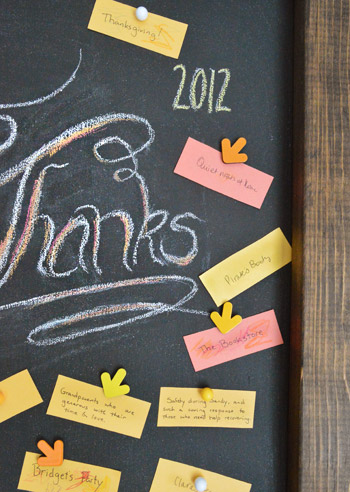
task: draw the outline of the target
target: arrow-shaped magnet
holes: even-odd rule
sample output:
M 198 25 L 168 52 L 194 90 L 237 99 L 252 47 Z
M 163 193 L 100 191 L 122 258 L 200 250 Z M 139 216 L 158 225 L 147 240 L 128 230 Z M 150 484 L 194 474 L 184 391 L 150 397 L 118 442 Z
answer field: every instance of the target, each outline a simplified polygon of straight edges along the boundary
M 64 443 L 60 440 L 56 440 L 53 448 L 44 440 L 40 440 L 37 444 L 37 446 L 43 454 L 47 455 L 45 456 L 39 457 L 37 462 L 39 466 L 61 466 L 63 462 L 64 456 Z
M 231 142 L 228 138 L 224 138 L 221 142 L 222 154 L 222 158 L 223 162 L 227 164 L 234 163 L 245 163 L 248 159 L 248 155 L 240 152 L 247 143 L 246 139 L 241 137 L 231 146 Z
M 211 319 L 220 331 L 221 333 L 225 334 L 237 326 L 242 321 L 242 317 L 239 315 L 235 315 L 232 319 L 232 311 L 233 307 L 231 302 L 225 302 L 223 306 L 222 315 L 217 312 L 213 312 L 209 315 Z
M 130 392 L 130 387 L 127 385 L 121 385 L 121 381 L 122 382 L 126 375 L 126 370 L 122 368 L 117 371 L 115 375 L 112 380 L 109 372 L 104 372 L 101 376 L 101 380 L 105 396 L 108 398 L 112 398 L 117 396 L 124 395 Z

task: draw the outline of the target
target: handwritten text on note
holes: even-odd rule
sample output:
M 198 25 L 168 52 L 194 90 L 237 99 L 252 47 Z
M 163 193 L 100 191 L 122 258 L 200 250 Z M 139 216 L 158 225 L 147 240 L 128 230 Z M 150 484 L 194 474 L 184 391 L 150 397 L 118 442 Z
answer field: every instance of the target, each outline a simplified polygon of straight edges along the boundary
M 152 484 L 150 492 L 173 492 L 188 491 L 195 492 L 194 481 L 195 477 L 202 477 L 206 480 L 208 487 L 205 492 L 249 492 L 251 489 L 251 484 L 244 482 L 206 470 L 181 463 L 160 458 Z
M 151 404 L 147 402 L 125 395 L 109 399 L 104 396 L 102 387 L 95 386 L 90 384 L 59 375 L 56 384 L 47 412 L 47 414 L 107 430 L 127 435 L 136 438 L 140 438 L 144 427 Z
M 174 20 L 150 13 L 145 21 L 139 21 L 136 17 L 134 7 L 112 0 L 96 0 L 96 2 L 89 23 L 88 28 L 95 31 L 138 46 L 177 59 L 179 56 L 188 25 Z
M 184 340 L 195 371 L 198 371 L 257 352 L 282 344 L 283 342 L 274 310 L 270 310 L 244 319 L 236 328 L 224 335 L 216 328 L 201 331 L 184 337 Z
M 19 482 L 18 489 L 33 492 L 61 492 L 71 490 L 75 490 L 83 492 L 116 492 L 118 491 L 121 474 L 119 471 L 69 460 L 65 459 L 63 463 L 60 467 L 40 467 L 37 462 L 39 454 L 27 452 L 25 457 Z
M 175 173 L 210 189 L 247 204 L 260 209 L 271 184 L 273 180 L 273 177 L 254 168 L 245 164 L 241 164 L 227 165 L 222 162 L 221 153 L 217 150 L 192 138 L 188 139 L 177 164 L 174 170 Z
M 158 427 L 214 427 L 237 428 L 253 428 L 256 391 L 214 390 L 214 398 L 210 401 L 203 400 L 201 396 L 199 388 L 169 388 L 163 387 L 160 391 L 158 422 Z
M 279 227 L 259 240 L 239 251 L 229 257 L 199 276 L 200 279 L 218 307 L 219 306 L 249 288 L 289 263 L 292 259 L 292 249 L 286 238 Z

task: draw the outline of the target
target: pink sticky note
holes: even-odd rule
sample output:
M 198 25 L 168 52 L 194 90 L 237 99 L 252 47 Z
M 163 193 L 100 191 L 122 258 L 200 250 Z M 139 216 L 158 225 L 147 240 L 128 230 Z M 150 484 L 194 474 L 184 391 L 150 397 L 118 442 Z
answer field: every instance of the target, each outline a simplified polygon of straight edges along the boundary
M 243 163 L 235 164 L 223 164 L 220 152 L 194 139 L 189 137 L 178 162 L 174 170 L 175 173 L 208 188 L 252 206 L 260 209 L 271 184 L 273 177 L 254 168 Z
M 236 328 L 224 335 L 216 328 L 206 330 L 183 337 L 195 371 L 198 371 L 266 349 L 282 344 L 283 342 L 274 310 L 270 310 L 244 319 Z

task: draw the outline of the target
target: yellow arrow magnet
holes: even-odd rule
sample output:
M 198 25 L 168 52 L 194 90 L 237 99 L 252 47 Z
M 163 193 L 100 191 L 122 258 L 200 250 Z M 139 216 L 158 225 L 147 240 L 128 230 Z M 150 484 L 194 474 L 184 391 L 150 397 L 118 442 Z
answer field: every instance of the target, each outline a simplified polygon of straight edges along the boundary
M 211 319 L 220 331 L 221 333 L 225 334 L 237 326 L 242 321 L 242 317 L 239 315 L 235 315 L 232 319 L 232 311 L 233 307 L 231 302 L 225 302 L 223 306 L 222 316 L 217 312 L 213 312 L 209 315 Z
M 121 381 L 122 382 L 126 375 L 126 370 L 122 368 L 116 372 L 112 380 L 109 372 L 104 372 L 101 376 L 101 380 L 104 392 L 106 398 L 112 398 L 117 396 L 124 395 L 130 392 L 130 387 L 127 385 L 121 385 Z

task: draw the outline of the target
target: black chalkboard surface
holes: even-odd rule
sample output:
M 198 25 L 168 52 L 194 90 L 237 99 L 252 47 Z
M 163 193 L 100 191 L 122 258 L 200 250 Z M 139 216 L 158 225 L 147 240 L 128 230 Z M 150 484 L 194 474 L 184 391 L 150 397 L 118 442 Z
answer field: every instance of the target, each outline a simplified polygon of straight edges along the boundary
M 15 491 L 26 451 L 37 452 L 37 439 L 63 439 L 66 458 L 122 471 L 120 492 L 149 491 L 159 457 L 197 466 L 253 484 L 253 492 L 282 492 L 286 486 L 287 397 L 290 301 L 290 266 L 284 268 L 233 299 L 235 311 L 245 317 L 274 308 L 285 344 L 195 373 L 182 337 L 213 326 L 207 314 L 216 308 L 197 275 L 278 227 L 291 240 L 292 0 L 149 1 L 145 5 L 149 11 L 189 24 L 178 61 L 86 29 L 94 1 L 44 0 L 0 0 L 1 65 L 0 82 L 0 249 L 11 235 L 16 238 L 1 266 L 0 289 L 0 380 L 28 367 L 45 402 L 1 424 L 1 491 Z M 132 396 L 153 403 L 141 440 L 45 415 L 58 374 L 100 386 L 100 372 L 112 372 L 124 366 Z M 218 149 L 221 138 L 247 138 L 248 164 L 275 177 L 260 211 L 173 174 L 174 167 L 189 136 Z M 159 392 L 161 386 L 198 387 L 205 385 L 215 388 L 257 391 L 254 429 L 156 428 Z M 173 68 L 180 63 L 186 68 L 186 78 L 179 105 L 189 105 L 189 87 L 195 69 L 202 68 L 208 77 L 216 69 L 215 102 L 227 69 L 231 76 L 223 103 L 230 111 L 209 111 L 206 103 L 199 109 L 173 109 L 183 70 Z M 128 309 L 102 315 L 79 315 L 104 306 L 114 306 L 128 303 Z M 170 223 L 175 217 L 183 227 L 177 230 Z M 85 135 L 83 130 L 94 125 L 96 130 Z M 78 131 L 81 138 L 69 140 Z

